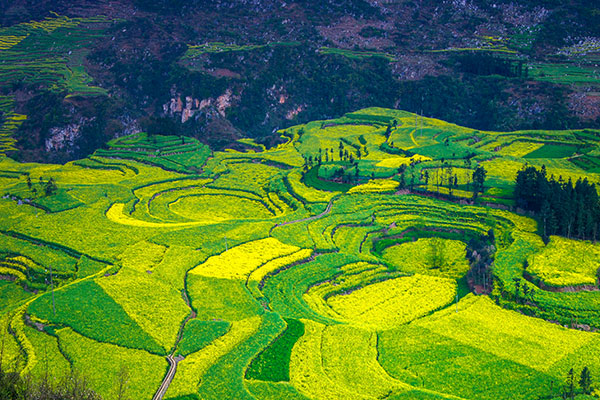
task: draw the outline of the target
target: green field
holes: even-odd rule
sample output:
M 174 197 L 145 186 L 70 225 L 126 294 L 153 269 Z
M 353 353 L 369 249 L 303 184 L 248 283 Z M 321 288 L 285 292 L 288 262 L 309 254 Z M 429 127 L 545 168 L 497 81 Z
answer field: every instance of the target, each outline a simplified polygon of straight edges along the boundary
M 531 71 L 530 74 L 535 79 L 541 81 L 563 84 L 582 85 L 597 85 L 600 74 L 600 68 L 592 62 L 588 62 L 583 64 L 568 63 L 558 64 L 534 64 L 530 66 Z
M 600 378 L 600 299 L 597 280 L 600 255 L 597 244 L 552 236 L 545 245 L 534 219 L 511 211 L 515 175 L 524 165 L 545 166 L 549 175 L 600 182 L 598 155 L 600 130 L 484 132 L 396 110 L 369 107 L 329 121 L 316 121 L 286 129 L 287 142 L 269 150 L 215 152 L 190 137 L 139 134 L 118 138 L 87 158 L 62 165 L 19 163 L 3 155 L 0 159 L 0 323 L 4 338 L 2 368 L 37 377 L 49 372 L 60 377 L 77 370 L 105 399 L 112 399 L 125 370 L 129 378 L 124 386 L 129 399 L 151 399 L 169 370 L 168 357 L 177 357 L 179 365 L 164 399 L 558 399 L 570 368 L 579 373 L 587 365 L 596 383 Z M 489 294 L 470 294 L 471 266 L 488 251 L 492 260 Z M 474 197 L 473 172 L 480 166 L 487 171 L 483 192 Z M 57 186 L 53 194 L 43 191 L 50 177 Z M 0 46 L 18 46 L 7 38 Z

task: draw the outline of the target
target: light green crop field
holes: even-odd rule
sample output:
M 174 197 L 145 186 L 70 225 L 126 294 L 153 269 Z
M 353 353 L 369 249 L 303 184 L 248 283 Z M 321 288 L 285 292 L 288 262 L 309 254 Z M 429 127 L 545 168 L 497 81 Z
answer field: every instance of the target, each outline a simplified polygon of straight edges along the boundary
M 2 338 L 2 367 L 24 375 L 43 376 L 48 370 L 58 377 L 77 371 L 106 399 L 112 399 L 124 376 L 126 396 L 131 399 L 152 399 L 167 374 L 171 355 L 180 361 L 164 399 L 556 399 L 569 370 L 589 367 L 594 379 L 600 379 L 600 299 L 597 282 L 600 253 L 596 244 L 555 237 L 545 246 L 534 219 L 510 211 L 515 175 L 526 164 L 545 167 L 550 175 L 598 182 L 600 130 L 483 132 L 396 110 L 369 107 L 330 121 L 316 121 L 286 129 L 287 142 L 269 150 L 258 146 L 247 152 L 213 152 L 193 138 L 140 134 L 116 139 L 90 157 L 61 165 L 19 163 L 5 156 L 0 159 L 0 327 Z M 470 264 L 480 256 L 469 249 L 493 232 L 491 295 L 469 294 Z M 480 165 L 488 171 L 482 195 L 473 203 L 472 173 Z M 0 40 L 0 47 L 13 48 L 27 40 L 16 36 Z M 58 189 L 47 196 L 43 189 L 51 177 Z M 530 294 L 523 300 L 524 286 Z

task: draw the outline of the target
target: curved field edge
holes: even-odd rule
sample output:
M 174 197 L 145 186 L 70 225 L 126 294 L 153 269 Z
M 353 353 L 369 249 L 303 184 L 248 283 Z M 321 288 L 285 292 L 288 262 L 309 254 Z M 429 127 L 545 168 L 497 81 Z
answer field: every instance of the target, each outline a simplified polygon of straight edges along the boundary
M 6 355 L 22 373 L 42 374 L 46 347 L 48 363 L 58 375 L 68 368 L 87 371 L 95 388 L 107 397 L 122 365 L 107 358 L 131 359 L 129 396 L 145 399 L 153 394 L 167 370 L 166 353 L 183 357 L 166 395 L 170 398 L 412 398 L 521 398 L 551 395 L 549 381 L 559 382 L 570 368 L 590 366 L 593 375 L 598 375 L 597 333 L 572 331 L 498 306 L 576 327 L 600 327 L 597 291 L 579 288 L 577 292 L 557 292 L 545 272 L 570 272 L 536 257 L 561 251 L 541 242 L 536 221 L 496 207 L 509 208 L 514 175 L 524 164 L 547 165 L 547 173 L 566 178 L 599 178 L 578 159 L 593 163 L 598 136 L 594 131 L 534 132 L 482 132 L 395 110 L 370 108 L 330 121 L 318 121 L 286 129 L 287 144 L 251 152 L 218 152 L 210 154 L 191 139 L 141 135 L 121 138 L 88 159 L 64 165 L 21 164 L 1 158 L 0 232 L 11 242 L 0 247 L 0 272 L 5 280 L 0 292 L 16 297 L 4 305 L 7 325 Z M 492 297 L 462 296 L 474 247 L 484 241 L 493 248 Z M 466 183 L 477 166 L 486 168 L 488 176 L 476 204 L 470 204 L 474 188 Z M 594 259 L 574 271 L 587 279 L 586 285 L 594 286 Z M 56 186 L 55 194 L 42 195 L 51 177 Z M 156 366 L 151 374 L 143 362 Z

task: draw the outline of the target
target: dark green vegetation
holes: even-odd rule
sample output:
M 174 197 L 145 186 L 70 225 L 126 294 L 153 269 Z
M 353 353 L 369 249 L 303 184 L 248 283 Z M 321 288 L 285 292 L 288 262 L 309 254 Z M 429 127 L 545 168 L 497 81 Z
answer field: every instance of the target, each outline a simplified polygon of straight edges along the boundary
M 229 327 L 229 323 L 225 321 L 208 321 L 192 320 L 185 326 L 185 330 L 182 338 L 178 345 L 177 355 L 178 354 L 185 356 L 200 350 L 213 341 L 228 332 Z
M 540 217 L 542 236 L 546 243 L 550 235 L 560 235 L 565 237 L 596 241 L 596 236 L 598 232 L 598 221 L 600 217 L 600 206 L 596 187 L 585 178 L 572 182 L 570 178 L 565 182 L 562 177 L 547 176 L 547 172 L 545 166 L 538 170 L 534 167 L 527 167 L 519 171 L 516 178 L 514 193 L 517 206 L 525 210 L 536 212 Z
M 100 341 L 113 342 L 122 346 L 132 348 L 141 348 L 154 353 L 163 353 L 163 351 L 152 338 L 137 325 L 114 299 L 107 295 L 101 287 L 92 280 L 88 280 L 56 292 L 44 295 L 31 304 L 30 308 L 32 315 L 39 317 L 56 324 L 70 326 L 77 332 Z M 97 323 L 102 323 L 103 329 L 97 330 Z
M 544 144 L 543 146 L 536 150 L 526 155 L 524 158 L 536 158 L 543 159 L 564 158 L 569 157 L 575 154 L 579 150 L 576 146 L 560 144 Z
M 235 140 L 249 135 L 268 147 L 280 143 L 279 129 L 314 120 L 339 116 L 361 107 L 376 106 L 399 108 L 485 130 L 598 128 L 599 31 L 595 22 L 599 8 L 581 0 L 538 4 L 527 0 L 490 2 L 481 0 L 440 4 L 436 1 L 376 3 L 359 0 L 309 2 L 294 0 L 281 4 L 273 0 L 250 5 L 238 0 L 224 0 L 216 4 L 200 0 L 167 2 L 63 0 L 38 2 L 33 6 L 25 0 L 17 0 L 0 4 L 0 151 L 21 159 L 63 162 L 89 155 L 116 137 L 140 131 L 194 137 L 216 149 L 250 147 Z
M 287 326 L 284 332 L 268 347 L 254 359 L 246 371 L 245 376 L 246 379 L 267 381 L 274 382 L 289 381 L 289 365 L 292 349 L 297 340 L 304 334 L 304 326 L 301 321 L 294 319 L 286 319 Z

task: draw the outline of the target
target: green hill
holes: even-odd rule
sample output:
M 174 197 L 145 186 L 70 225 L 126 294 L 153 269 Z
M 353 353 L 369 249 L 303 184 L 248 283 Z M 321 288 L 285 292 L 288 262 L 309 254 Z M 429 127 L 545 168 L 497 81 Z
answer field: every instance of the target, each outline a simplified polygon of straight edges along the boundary
M 269 149 L 246 138 L 240 142 L 248 151 L 213 151 L 193 138 L 142 133 L 113 140 L 87 158 L 63 164 L 20 163 L 6 157 L 0 158 L 0 289 L 3 369 L 23 374 L 64 376 L 78 370 L 105 399 L 113 399 L 126 370 L 126 395 L 133 399 L 152 399 L 167 374 L 174 356 L 179 365 L 165 395 L 165 399 L 520 399 L 559 397 L 571 367 L 577 376 L 587 366 L 595 383 L 600 374 L 600 293 L 598 287 L 599 243 L 575 239 L 584 235 L 574 228 L 572 238 L 543 235 L 541 213 L 523 213 L 514 194 L 516 174 L 526 166 L 541 167 L 564 182 L 585 179 L 595 185 L 600 177 L 600 130 L 490 132 L 476 130 L 398 110 L 369 107 L 332 120 L 310 122 L 279 131 L 284 143 Z M 600 219 L 587 221 L 595 230 Z

